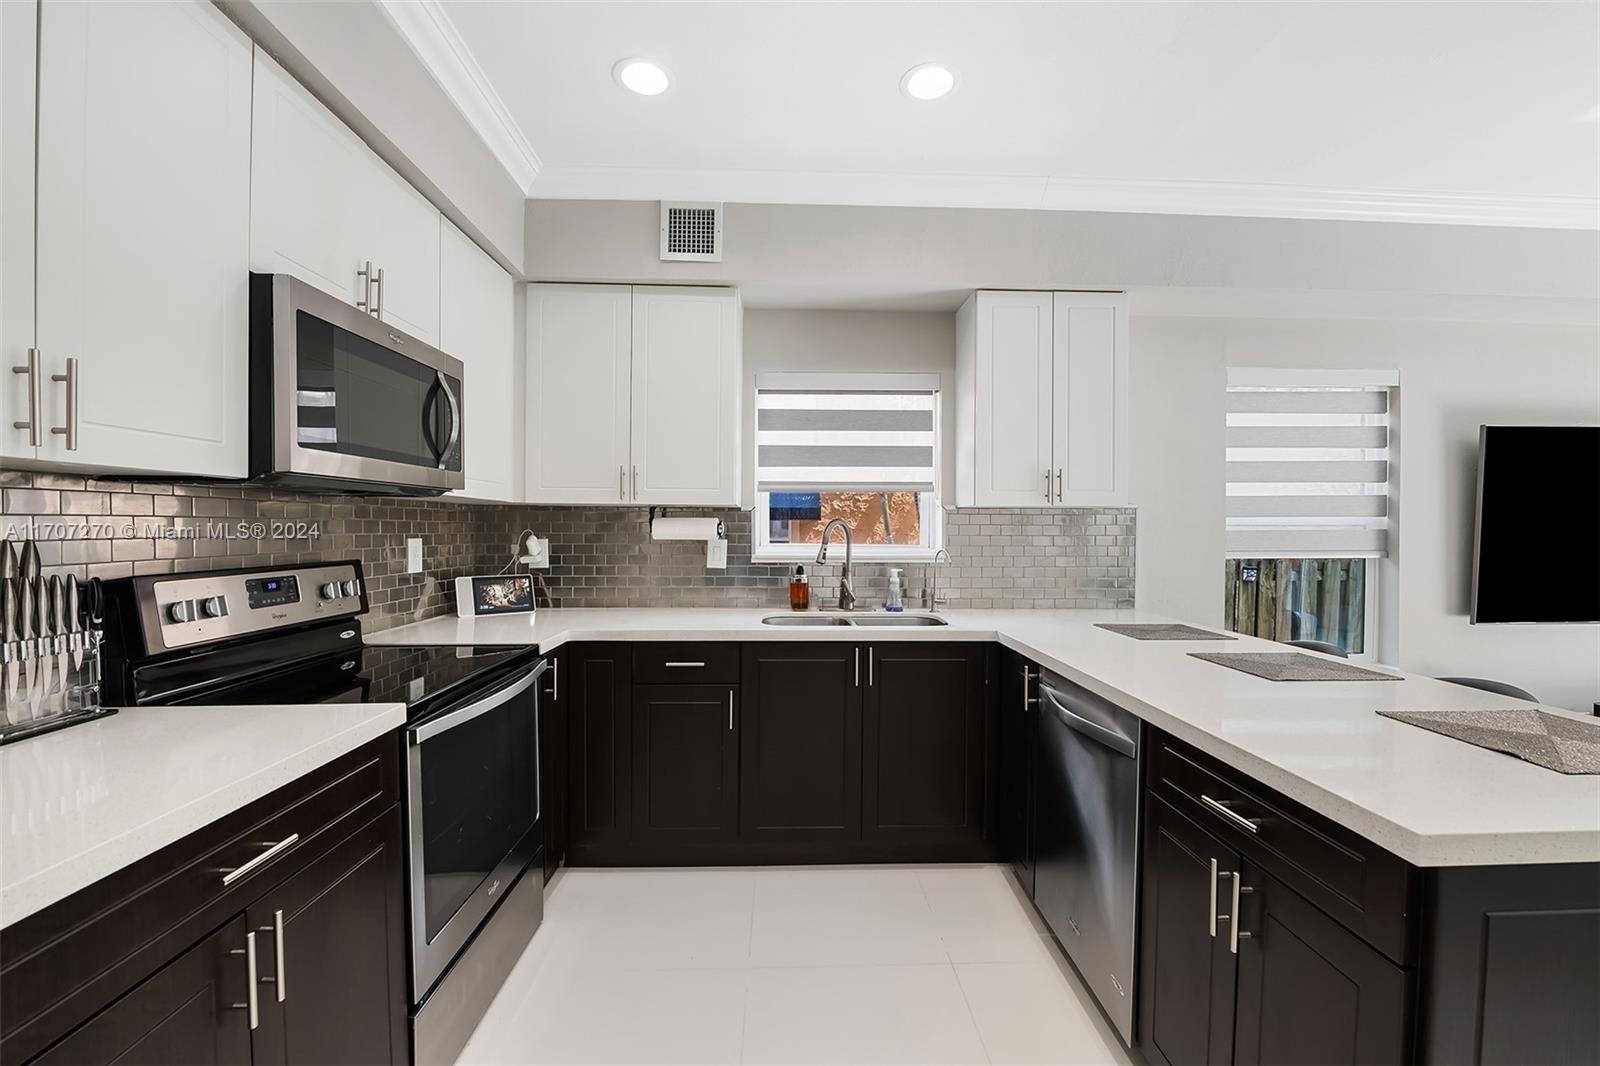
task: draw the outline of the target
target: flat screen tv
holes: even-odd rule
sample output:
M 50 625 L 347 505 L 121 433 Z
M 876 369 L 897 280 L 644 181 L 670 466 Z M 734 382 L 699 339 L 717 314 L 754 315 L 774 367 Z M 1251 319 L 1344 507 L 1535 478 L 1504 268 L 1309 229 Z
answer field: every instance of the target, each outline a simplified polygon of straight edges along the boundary
M 1480 438 L 1471 617 L 1473 623 L 1600 623 L 1600 426 L 1485 426 L 1480 427 Z

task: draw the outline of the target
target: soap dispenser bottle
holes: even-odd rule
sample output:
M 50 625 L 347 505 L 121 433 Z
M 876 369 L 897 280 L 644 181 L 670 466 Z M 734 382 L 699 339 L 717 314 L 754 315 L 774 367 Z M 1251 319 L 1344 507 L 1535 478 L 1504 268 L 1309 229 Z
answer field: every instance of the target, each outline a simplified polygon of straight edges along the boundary
M 889 589 L 887 598 L 884 606 L 886 611 L 893 612 L 899 612 L 903 610 L 902 590 L 902 578 L 903 570 L 892 567 L 889 571 Z
M 791 609 L 798 611 L 808 610 L 810 591 L 809 582 L 803 565 L 796 565 L 789 586 L 789 596 Z

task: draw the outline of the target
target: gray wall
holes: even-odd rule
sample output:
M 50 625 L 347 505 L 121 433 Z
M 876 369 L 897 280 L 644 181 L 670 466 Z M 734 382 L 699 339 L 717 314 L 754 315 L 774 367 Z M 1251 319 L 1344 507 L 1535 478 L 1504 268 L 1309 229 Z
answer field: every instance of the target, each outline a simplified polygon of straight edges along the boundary
M 1139 514 L 1139 605 L 1202 623 L 1221 624 L 1223 603 L 1224 398 L 1228 366 L 1398 369 L 1401 379 L 1395 420 L 1396 500 L 1392 556 L 1380 570 L 1387 616 L 1381 622 L 1381 658 L 1418 673 L 1496 677 L 1519 684 L 1555 705 L 1585 710 L 1600 696 L 1600 626 L 1471 626 L 1468 621 L 1478 425 L 1485 423 L 1600 423 L 1600 332 L 1592 327 L 1493 323 L 1133 317 L 1130 330 L 1135 437 L 1133 477 Z M 1533 540 L 1528 561 L 1544 580 L 1560 580 L 1561 560 L 1540 558 Z
M 715 282 L 741 285 L 747 307 L 895 308 L 953 310 L 973 288 L 1140 290 L 1174 288 L 1351 291 L 1593 301 L 1600 288 L 1600 232 L 1073 212 L 726 204 L 725 251 L 722 263 L 660 263 L 658 256 L 658 203 L 532 200 L 527 206 L 527 275 L 553 281 Z

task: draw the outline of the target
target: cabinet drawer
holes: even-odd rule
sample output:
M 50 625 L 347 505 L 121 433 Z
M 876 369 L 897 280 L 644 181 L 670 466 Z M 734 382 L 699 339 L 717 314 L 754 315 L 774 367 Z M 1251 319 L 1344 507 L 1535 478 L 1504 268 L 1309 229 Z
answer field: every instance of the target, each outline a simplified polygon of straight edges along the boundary
M 1405 964 L 1415 949 L 1408 936 L 1408 917 L 1415 912 L 1418 887 L 1414 869 L 1400 858 L 1240 772 L 1164 734 L 1153 731 L 1147 778 L 1149 787 L 1234 846 L 1389 957 Z
M 680 683 L 693 684 L 708 683 L 737 684 L 739 680 L 740 648 L 738 643 L 690 642 L 642 643 L 633 645 L 633 682 L 638 683 Z
M 23 1061 L 143 979 L 267 891 L 399 801 L 399 741 L 391 734 L 379 738 L 0 932 L 0 1061 Z

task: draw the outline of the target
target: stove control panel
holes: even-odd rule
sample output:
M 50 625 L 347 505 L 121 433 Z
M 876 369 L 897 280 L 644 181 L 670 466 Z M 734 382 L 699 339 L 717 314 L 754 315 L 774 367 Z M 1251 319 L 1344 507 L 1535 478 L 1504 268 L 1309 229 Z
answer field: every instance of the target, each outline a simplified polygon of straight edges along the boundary
M 366 605 L 359 562 L 354 561 L 270 569 L 227 570 L 198 573 L 148 576 L 133 579 L 135 597 L 147 646 L 152 652 L 185 648 L 365 613 Z

